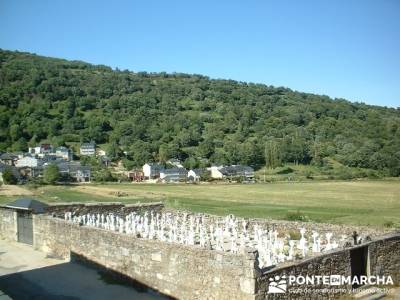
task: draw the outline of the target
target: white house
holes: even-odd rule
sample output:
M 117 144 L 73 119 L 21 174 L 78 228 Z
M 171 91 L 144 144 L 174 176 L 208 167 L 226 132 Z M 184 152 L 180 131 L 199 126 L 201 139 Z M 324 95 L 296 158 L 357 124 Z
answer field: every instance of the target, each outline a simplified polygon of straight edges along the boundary
M 63 146 L 59 146 L 61 147 L 57 147 L 55 152 L 55 156 L 63 159 L 68 161 L 72 160 L 72 151 L 69 149 Z
M 36 168 L 42 165 L 42 161 L 34 157 L 28 156 L 26 156 L 18 160 L 17 161 L 15 165 L 17 167 L 21 168 L 23 167 Z
M 188 179 L 188 181 L 193 182 L 199 182 L 203 173 L 206 172 L 206 169 L 193 169 L 189 170 L 187 175 Z
M 28 150 L 29 153 L 35 155 L 40 154 L 41 148 L 40 146 L 35 146 L 37 147 L 29 147 Z
M 161 165 L 157 163 L 145 163 L 142 168 L 145 179 L 152 179 L 160 177 L 160 171 L 164 169 L 165 168 Z
M 216 179 L 220 179 L 224 178 L 224 174 L 220 171 L 223 167 L 224 166 L 213 166 L 206 169 L 211 172 L 210 173 L 210 174 L 212 178 Z
M 238 165 L 233 165 L 229 166 L 213 166 L 207 169 L 211 172 L 211 177 L 215 179 L 233 179 L 240 178 L 245 181 L 248 181 L 253 182 L 254 180 L 254 169 L 248 166 Z
M 28 152 L 33 155 L 37 155 L 40 157 L 42 157 L 47 154 L 53 153 L 53 146 L 49 144 L 41 144 L 41 145 L 34 147 L 30 147 L 28 148 Z
M 91 141 L 93 142 L 87 143 L 82 143 L 80 147 L 80 155 L 92 156 L 96 154 L 96 146 L 95 142 Z

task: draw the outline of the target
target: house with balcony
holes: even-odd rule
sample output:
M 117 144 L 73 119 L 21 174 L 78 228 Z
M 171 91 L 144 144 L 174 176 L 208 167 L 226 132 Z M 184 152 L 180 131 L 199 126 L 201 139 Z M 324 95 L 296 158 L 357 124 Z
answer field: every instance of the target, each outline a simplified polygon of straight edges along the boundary
M 58 166 L 60 174 L 65 178 L 69 178 L 68 177 L 74 181 L 79 182 L 90 182 L 91 180 L 91 170 L 90 166 L 84 166 L 79 163 L 81 162 L 60 162 L 56 164 Z
M 50 144 L 46 143 L 33 147 L 29 147 L 28 150 L 29 154 L 33 155 L 34 156 L 42 157 L 49 154 L 53 153 L 53 146 Z
M 88 143 L 82 143 L 80 147 L 80 155 L 87 156 L 94 156 L 96 153 L 96 146 L 95 142 L 92 141 Z

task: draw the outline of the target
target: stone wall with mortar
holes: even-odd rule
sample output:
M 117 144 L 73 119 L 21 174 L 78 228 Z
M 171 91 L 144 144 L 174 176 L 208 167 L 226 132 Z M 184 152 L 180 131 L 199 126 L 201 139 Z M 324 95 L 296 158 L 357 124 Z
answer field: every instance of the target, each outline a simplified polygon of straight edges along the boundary
M 62 215 L 72 207 L 80 212 L 93 213 L 112 210 L 125 210 L 115 203 L 105 208 L 98 205 L 71 204 L 62 206 L 54 206 L 53 212 L 49 211 L 49 215 L 33 215 L 34 247 L 55 256 L 68 257 L 73 253 L 132 278 L 165 294 L 181 299 L 267 299 L 327 299 L 333 299 L 339 294 L 295 294 L 275 295 L 267 294 L 269 278 L 276 275 L 351 275 L 350 251 L 355 247 L 342 249 L 268 270 L 259 270 L 257 266 L 257 252 L 242 254 L 234 254 L 196 247 L 142 239 L 133 236 L 91 227 L 81 226 L 50 215 Z M 400 284 L 400 233 L 377 238 L 360 246 L 368 246 L 371 275 L 392 275 L 396 285 Z M 11 240 L 17 240 L 17 215 L 14 209 L 0 208 L 0 237 Z M 136 211 L 150 209 L 162 210 L 162 204 L 157 204 L 153 207 L 148 205 L 134 205 L 127 208 Z M 275 221 L 283 227 L 287 222 Z M 294 228 L 303 225 L 296 222 Z M 211 219 L 216 216 L 206 216 Z M 320 288 L 316 285 L 313 289 Z
M 159 202 L 148 203 L 130 204 L 125 205 L 119 202 L 98 202 L 94 203 L 63 203 L 51 204 L 46 208 L 46 212 L 51 215 L 56 216 L 60 218 L 64 218 L 65 212 L 72 212 L 78 215 L 87 214 L 107 214 L 112 213 L 121 217 L 123 217 L 132 212 L 138 212 L 138 213 L 150 210 L 157 211 L 161 211 L 164 207 L 163 203 Z
M 139 282 L 168 295 L 181 299 L 255 299 L 256 289 L 256 253 L 238 254 L 233 254 L 210 250 L 202 249 L 198 247 L 181 245 L 151 240 L 141 239 L 128 235 L 96 228 L 81 226 L 59 219 L 43 215 L 34 215 L 34 247 L 51 255 L 69 257 L 71 252 L 118 272 L 133 278 Z
M 400 285 L 400 239 L 399 235 L 393 234 L 385 237 L 372 243 L 368 246 L 371 272 L 371 275 L 391 275 L 396 284 Z
M 17 213 L 15 210 L 7 208 L 1 207 L 0 208 L 0 238 L 13 241 L 17 241 Z
M 268 271 L 262 272 L 256 281 L 257 286 L 256 288 L 259 299 L 335 299 L 346 293 L 352 289 L 351 285 L 337 286 L 333 286 L 335 292 L 327 293 L 323 293 L 318 289 L 323 289 L 332 288 L 332 286 L 320 284 L 321 285 L 307 285 L 307 292 L 304 285 L 299 285 L 295 284 L 288 286 L 287 294 L 268 294 L 269 279 L 275 277 L 276 275 L 281 276 L 285 275 L 287 277 L 291 275 L 297 276 L 326 275 L 334 275 L 351 276 L 351 251 L 359 247 L 368 247 L 369 265 L 369 275 L 391 276 L 396 287 L 400 284 L 400 233 L 394 233 L 381 237 L 376 240 L 356 246 L 350 248 L 338 250 L 298 262 L 293 263 L 285 266 L 280 266 L 274 269 Z
M 287 277 L 291 275 L 298 276 L 300 275 L 305 276 L 318 276 L 337 275 L 350 276 L 351 274 L 350 253 L 349 249 L 344 251 L 338 251 L 309 259 L 287 266 L 280 267 L 264 273 L 257 278 L 257 287 L 259 299 L 335 299 L 346 292 L 336 293 L 322 293 L 317 289 L 328 288 L 330 286 L 316 285 L 307 286 L 308 290 L 306 291 L 304 285 L 299 285 L 295 284 L 288 286 L 286 294 L 268 294 L 269 279 L 275 277 L 276 275 L 281 276 L 285 275 Z M 352 286 L 341 286 L 340 289 L 349 290 Z

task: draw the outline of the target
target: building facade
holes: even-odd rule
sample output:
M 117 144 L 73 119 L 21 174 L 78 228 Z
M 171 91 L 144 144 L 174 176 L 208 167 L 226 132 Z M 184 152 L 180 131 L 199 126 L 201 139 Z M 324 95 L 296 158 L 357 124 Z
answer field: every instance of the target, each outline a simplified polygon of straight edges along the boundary
M 81 144 L 80 149 L 80 155 L 89 156 L 94 156 L 96 153 L 96 145 L 93 141 L 89 143 L 85 143 Z
M 159 178 L 160 176 L 160 171 L 164 170 L 164 167 L 161 165 L 157 163 L 145 163 L 142 168 L 145 179 L 152 179 Z
M 161 171 L 160 172 L 160 178 L 162 182 L 183 182 L 187 180 L 187 175 L 188 173 L 186 169 L 182 168 L 172 168 L 168 169 L 165 169 Z

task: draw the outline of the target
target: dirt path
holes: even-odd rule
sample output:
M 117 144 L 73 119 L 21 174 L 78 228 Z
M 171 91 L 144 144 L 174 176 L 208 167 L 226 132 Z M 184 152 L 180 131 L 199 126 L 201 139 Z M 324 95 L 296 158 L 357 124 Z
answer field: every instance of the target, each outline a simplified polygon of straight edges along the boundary
M 125 196 L 132 198 L 159 198 L 163 198 L 164 195 L 155 193 L 148 191 L 129 189 L 131 188 L 125 188 L 125 189 L 117 186 L 113 187 L 94 186 L 80 185 L 73 188 L 77 190 L 77 191 L 96 195 L 101 196 L 109 196 L 114 197 L 118 200 L 117 193 L 121 192 L 125 193 Z
M 23 187 L 16 185 L 2 185 L 0 188 L 0 195 L 7 196 L 18 196 L 33 195 L 33 193 L 29 190 Z

